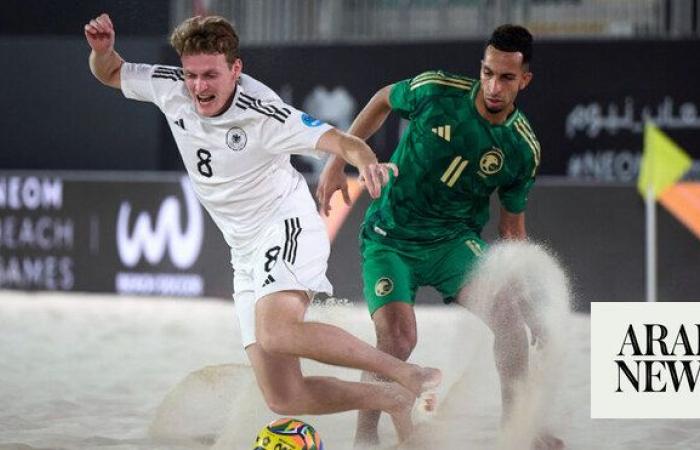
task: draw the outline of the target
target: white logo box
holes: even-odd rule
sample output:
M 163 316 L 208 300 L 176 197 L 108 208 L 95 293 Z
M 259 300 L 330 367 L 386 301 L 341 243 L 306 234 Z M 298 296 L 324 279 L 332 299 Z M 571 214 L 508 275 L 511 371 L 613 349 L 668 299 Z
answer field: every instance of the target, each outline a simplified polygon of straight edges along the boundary
M 700 382 L 696 383 L 700 377 L 700 303 L 679 303 L 673 302 L 639 303 L 592 302 L 591 307 L 591 418 L 700 418 Z

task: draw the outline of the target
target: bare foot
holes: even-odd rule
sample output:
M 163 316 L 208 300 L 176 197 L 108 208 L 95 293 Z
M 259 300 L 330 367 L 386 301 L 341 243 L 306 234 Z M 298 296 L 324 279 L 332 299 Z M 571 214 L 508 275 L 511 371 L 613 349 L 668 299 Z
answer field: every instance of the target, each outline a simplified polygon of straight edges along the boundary
M 555 436 L 546 432 L 540 432 L 533 441 L 532 450 L 562 450 L 566 448 L 563 441 Z
M 401 384 L 412 392 L 417 396 L 419 396 L 424 393 L 432 390 L 439 386 L 442 380 L 442 374 L 440 370 L 435 368 L 422 367 L 417 365 L 413 365 L 413 370 L 409 379 Z
M 417 402 L 420 404 L 418 405 L 420 410 L 428 413 L 432 413 L 436 411 L 438 402 L 437 398 L 437 394 L 433 392 L 425 392 L 418 398 Z

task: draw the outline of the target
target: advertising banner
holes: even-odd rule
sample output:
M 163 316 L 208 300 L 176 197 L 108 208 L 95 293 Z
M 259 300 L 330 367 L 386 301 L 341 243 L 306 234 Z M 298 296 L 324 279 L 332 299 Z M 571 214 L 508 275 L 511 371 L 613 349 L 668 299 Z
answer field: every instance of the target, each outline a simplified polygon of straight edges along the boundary
M 27 172 L 0 172 L 0 289 L 98 292 L 143 295 L 231 298 L 233 273 L 228 247 L 219 231 L 197 201 L 186 175 L 178 173 L 163 174 Z M 634 186 L 573 183 L 542 179 L 532 189 L 527 214 L 527 231 L 533 241 L 547 245 L 558 256 L 571 277 L 577 309 L 588 310 L 591 301 L 641 301 L 644 297 L 644 204 Z M 660 300 L 696 301 L 700 290 L 700 280 L 696 275 L 700 266 L 700 243 L 691 230 L 663 208 L 658 209 L 658 290 Z M 362 288 L 358 231 L 370 198 L 363 193 L 348 214 L 334 225 L 336 232 L 329 261 L 328 274 L 338 296 L 356 301 L 362 299 Z M 495 199 L 492 203 L 492 218 L 483 236 L 489 243 L 497 238 L 498 205 Z M 426 288 L 418 291 L 418 302 L 438 304 L 442 301 L 436 291 Z
M 228 247 L 197 201 L 188 181 L 183 175 L 176 174 L 152 177 L 140 180 L 112 178 L 108 176 L 78 178 L 64 175 L 28 175 L 18 174 L 0 175 L 0 287 L 9 289 L 103 292 L 149 295 L 184 296 L 230 296 L 231 268 L 220 262 L 228 261 Z M 221 279 L 227 279 L 228 283 L 222 285 Z

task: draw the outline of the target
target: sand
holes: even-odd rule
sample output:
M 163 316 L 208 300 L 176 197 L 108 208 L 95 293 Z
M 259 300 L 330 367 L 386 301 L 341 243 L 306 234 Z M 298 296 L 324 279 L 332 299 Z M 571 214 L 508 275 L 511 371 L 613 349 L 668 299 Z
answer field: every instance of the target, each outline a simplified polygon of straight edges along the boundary
M 0 449 L 107 449 L 111 450 L 250 449 L 257 430 L 275 416 L 264 407 L 242 348 L 233 303 L 209 299 L 134 298 L 98 295 L 29 293 L 0 291 Z M 446 374 L 437 415 L 421 418 L 416 440 L 408 448 L 497 449 L 505 442 L 499 428 L 500 404 L 489 331 L 471 315 L 458 307 L 418 307 L 419 343 L 412 360 L 441 367 Z M 565 317 L 567 334 L 557 379 L 536 387 L 548 396 L 541 419 L 574 450 L 700 449 L 700 422 L 693 420 L 590 420 L 590 317 L 580 313 Z M 355 412 L 303 418 L 318 428 L 328 450 L 350 450 L 355 423 Z M 371 322 L 363 307 L 340 306 L 314 309 L 309 317 L 344 326 L 368 342 L 374 342 Z M 305 371 L 358 379 L 359 373 L 355 371 L 306 362 Z M 392 447 L 395 438 L 388 420 L 382 420 L 380 430 L 384 447 Z

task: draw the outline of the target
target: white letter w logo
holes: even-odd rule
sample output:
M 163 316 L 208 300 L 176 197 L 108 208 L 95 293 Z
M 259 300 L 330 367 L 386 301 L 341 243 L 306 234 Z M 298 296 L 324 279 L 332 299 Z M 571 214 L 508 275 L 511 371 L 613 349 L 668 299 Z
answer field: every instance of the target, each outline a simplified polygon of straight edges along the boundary
M 175 196 L 166 197 L 159 209 L 154 229 L 152 225 L 151 215 L 144 211 L 138 214 L 131 236 L 128 234 L 131 205 L 127 202 L 122 203 L 118 214 L 117 231 L 117 240 L 118 250 L 122 263 L 129 267 L 135 266 L 143 256 L 152 266 L 160 263 L 167 246 L 172 263 L 180 269 L 187 269 L 195 262 L 199 255 L 203 238 L 203 222 L 201 209 L 187 179 L 183 176 L 181 184 L 187 207 L 188 228 L 183 233 L 180 221 L 180 203 Z

